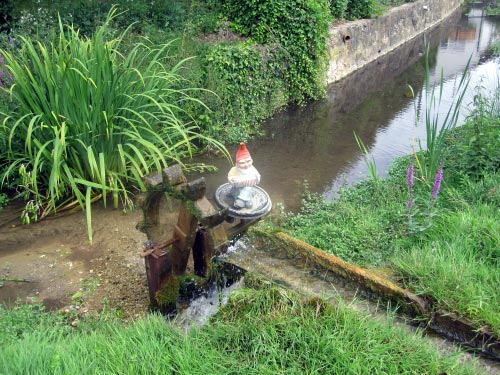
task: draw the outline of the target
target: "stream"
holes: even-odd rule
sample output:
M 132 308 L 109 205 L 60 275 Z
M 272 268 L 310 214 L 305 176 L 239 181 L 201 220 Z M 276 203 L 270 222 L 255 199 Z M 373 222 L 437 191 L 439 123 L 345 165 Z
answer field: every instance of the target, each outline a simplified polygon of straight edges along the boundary
M 260 186 L 268 192 L 276 208 L 277 203 L 283 204 L 285 210 L 295 210 L 299 208 L 305 180 L 310 191 L 323 194 L 327 199 L 333 199 L 341 187 L 352 184 L 369 176 L 363 155 L 354 139 L 354 132 L 360 137 L 374 159 L 380 176 L 385 177 L 393 159 L 411 153 L 418 139 L 425 145 L 425 75 L 424 62 L 425 42 L 430 44 L 430 57 L 431 83 L 439 82 L 443 73 L 443 97 L 448 99 L 443 101 L 439 111 L 446 111 L 470 57 L 470 81 L 468 93 L 463 101 L 466 105 L 472 102 L 475 87 L 480 85 L 487 88 L 496 87 L 499 78 L 497 61 L 488 54 L 489 45 L 500 36 L 500 19 L 477 17 L 481 10 L 473 8 L 468 16 L 462 16 L 460 10 L 437 27 L 415 38 L 396 50 L 343 79 L 329 86 L 327 98 L 310 104 L 306 107 L 290 108 L 276 115 L 264 123 L 265 137 L 247 143 L 255 165 L 262 177 Z M 217 187 L 226 182 L 227 173 L 230 167 L 228 161 L 222 158 L 200 157 L 195 162 L 210 164 L 220 169 L 217 173 L 205 174 L 207 181 L 207 196 L 211 196 Z M 411 98 L 408 84 L 414 89 L 415 97 Z M 467 115 L 468 108 L 463 108 L 461 120 Z M 236 147 L 229 147 L 230 154 L 235 155 Z M 421 119 L 419 123 L 414 122 L 417 117 Z

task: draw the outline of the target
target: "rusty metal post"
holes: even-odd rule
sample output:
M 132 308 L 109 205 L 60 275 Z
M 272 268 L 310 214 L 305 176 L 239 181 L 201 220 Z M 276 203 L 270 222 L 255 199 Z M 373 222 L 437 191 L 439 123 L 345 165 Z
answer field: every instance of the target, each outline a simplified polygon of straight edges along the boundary
M 145 264 L 148 286 L 149 296 L 152 307 L 159 307 L 157 302 L 156 295 L 159 290 L 163 280 L 169 277 L 172 273 L 171 261 L 171 257 L 168 251 L 162 250 L 157 254 L 153 253 L 149 255 L 145 256 Z

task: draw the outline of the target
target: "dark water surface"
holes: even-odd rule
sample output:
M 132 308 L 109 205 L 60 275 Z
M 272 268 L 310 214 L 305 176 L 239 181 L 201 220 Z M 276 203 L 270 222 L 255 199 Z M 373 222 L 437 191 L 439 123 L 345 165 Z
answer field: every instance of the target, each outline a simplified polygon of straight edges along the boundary
M 379 175 L 385 176 L 393 158 L 410 153 L 419 139 L 425 143 L 425 124 L 421 121 L 416 125 L 417 111 L 421 119 L 425 118 L 425 76 L 424 61 L 425 41 L 430 43 L 431 83 L 439 82 L 442 74 L 444 79 L 442 111 L 446 111 L 469 59 L 471 81 L 465 103 L 471 103 L 475 86 L 495 87 L 498 81 L 498 63 L 488 55 L 488 49 L 492 42 L 499 38 L 500 24 L 499 19 L 479 17 L 481 11 L 477 8 L 464 17 L 458 12 L 437 27 L 412 40 L 396 50 L 336 83 L 330 85 L 327 98 L 300 108 L 291 108 L 278 114 L 264 124 L 266 137 L 247 143 L 256 167 L 262 175 L 261 185 L 270 195 L 274 204 L 281 202 L 287 210 L 296 210 L 300 204 L 300 196 L 306 179 L 310 191 L 321 193 L 328 199 L 333 199 L 341 186 L 356 182 L 369 176 L 363 157 L 355 140 L 353 131 L 361 138 L 375 160 Z M 195 160 L 220 167 L 218 173 L 206 174 L 209 196 L 225 181 L 230 166 L 227 160 L 204 157 Z M 415 94 L 412 99 L 408 85 L 412 87 Z M 236 150 L 235 146 L 229 148 L 232 156 Z

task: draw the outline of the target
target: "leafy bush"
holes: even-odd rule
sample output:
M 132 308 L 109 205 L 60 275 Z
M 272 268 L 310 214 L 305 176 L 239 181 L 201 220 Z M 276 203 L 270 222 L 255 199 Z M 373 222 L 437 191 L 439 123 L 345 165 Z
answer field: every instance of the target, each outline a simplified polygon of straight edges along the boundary
M 500 90 L 498 89 L 489 94 L 485 94 L 484 89 L 478 88 L 478 91 L 474 97 L 473 108 L 469 115 L 466 123 L 448 136 L 447 141 L 449 144 L 448 158 L 452 164 L 457 175 L 463 174 L 479 180 L 484 174 L 500 172 Z
M 225 3 L 225 10 L 236 31 L 249 36 L 259 44 L 278 43 L 286 53 L 285 68 L 282 74 L 289 92 L 290 99 L 300 104 L 312 99 L 316 99 L 324 94 L 326 57 L 326 45 L 325 40 L 328 28 L 328 3 L 323 0 L 283 0 L 268 2 L 251 2 L 236 0 L 230 0 Z
M 349 0 L 329 0 L 329 8 L 331 13 L 335 20 L 336 19 L 341 20 L 346 19 L 347 10 L 348 6 Z
M 8 31 L 11 26 L 13 21 L 12 16 L 14 5 L 13 0 L 5 0 L 0 3 L 0 32 Z
M 349 0 L 347 6 L 346 17 L 350 20 L 361 19 L 366 18 L 370 18 L 374 10 L 375 5 L 374 0 Z
M 174 2 L 162 0 L 120 0 L 116 1 L 104 0 L 80 0 L 60 1 L 41 0 L 34 2 L 26 2 L 14 7 L 17 19 L 14 26 L 24 19 L 31 19 L 33 28 L 43 24 L 57 27 L 58 14 L 64 24 L 70 24 L 85 35 L 91 35 L 98 26 L 104 23 L 109 12 L 113 5 L 125 11 L 115 18 L 115 25 L 120 28 L 126 28 L 132 25 L 134 31 L 143 32 L 152 26 L 166 30 L 182 29 L 189 13 L 192 0 L 183 0 Z
M 214 122 L 210 124 L 209 132 L 215 136 L 223 138 L 227 141 L 234 143 L 248 138 L 256 134 L 258 128 L 253 125 L 272 115 L 276 108 L 287 104 L 287 98 L 284 83 L 277 75 L 282 69 L 280 58 L 283 52 L 278 48 L 260 47 L 247 43 L 243 44 L 214 46 L 208 53 L 206 57 L 206 87 L 218 93 L 224 103 L 214 117 Z
M 318 99 L 325 94 L 326 72 L 326 38 L 328 27 L 328 4 L 326 0 L 283 0 L 268 2 L 253 2 L 233 0 L 223 2 L 222 11 L 231 23 L 231 29 L 249 40 L 238 45 L 218 45 L 207 55 L 206 78 L 206 86 L 220 94 L 222 111 L 215 120 L 216 129 L 224 129 L 226 139 L 232 142 L 248 138 L 257 131 L 256 125 L 280 107 L 289 103 L 303 104 L 310 100 Z
M 2 184 L 20 175 L 24 180 L 22 188 L 26 198 L 33 199 L 41 217 L 75 200 L 87 209 L 90 225 L 90 202 L 112 192 L 115 207 L 122 200 L 125 207 L 130 205 L 129 184 L 143 188 L 141 176 L 154 171 L 159 171 L 171 162 L 180 163 L 183 158 L 192 154 L 196 149 L 194 142 L 201 139 L 222 148 L 220 144 L 202 136 L 194 120 L 183 122 L 181 118 L 191 118 L 183 109 L 185 103 L 194 102 L 206 110 L 206 105 L 190 96 L 194 90 L 179 76 L 183 61 L 169 69 L 168 43 L 157 47 L 151 46 L 147 40 L 137 45 L 124 57 L 117 50 L 128 30 L 116 39 L 108 40 L 108 25 L 117 12 L 114 8 L 105 22 L 90 39 L 81 37 L 73 27 L 64 28 L 60 22 L 60 36 L 49 45 L 34 42 L 31 38 L 23 38 L 23 49 L 18 53 L 1 50 L 16 82 L 9 90 L 17 107 L 16 112 L 4 114 L 3 124 L 9 135 L 8 165 L 2 179 Z M 22 148 L 15 147 L 17 142 L 22 142 Z

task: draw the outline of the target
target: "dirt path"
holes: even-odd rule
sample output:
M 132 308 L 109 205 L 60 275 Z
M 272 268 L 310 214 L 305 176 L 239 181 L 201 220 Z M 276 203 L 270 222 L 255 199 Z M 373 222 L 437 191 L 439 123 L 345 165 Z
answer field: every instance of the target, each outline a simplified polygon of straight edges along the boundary
M 22 225 L 19 219 L 21 205 L 12 205 L 0 212 L 0 280 L 9 280 L 14 279 L 19 281 L 3 281 L 0 291 L 0 301 L 11 305 L 17 298 L 24 302 L 34 300 L 43 302 L 49 309 L 64 309 L 77 306 L 82 313 L 102 308 L 103 301 L 107 301 L 111 307 L 119 309 L 125 318 L 135 318 L 148 312 L 148 299 L 146 278 L 143 260 L 139 255 L 147 237 L 136 229 L 136 224 L 142 219 L 142 211 L 124 213 L 118 209 L 106 208 L 100 203 L 93 206 L 94 241 L 92 245 L 88 243 L 85 214 L 81 211 L 70 215 L 55 216 L 30 225 Z

